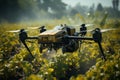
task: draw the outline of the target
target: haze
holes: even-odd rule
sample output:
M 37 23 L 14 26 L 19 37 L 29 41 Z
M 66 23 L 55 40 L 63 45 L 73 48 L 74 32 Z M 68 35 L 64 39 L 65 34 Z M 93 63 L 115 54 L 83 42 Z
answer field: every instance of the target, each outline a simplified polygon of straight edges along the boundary
M 76 5 L 76 4 L 80 2 L 81 5 L 90 6 L 94 3 L 95 3 L 95 7 L 98 3 L 100 3 L 104 6 L 110 7 L 111 6 L 112 8 L 112 0 L 61 0 L 67 4 L 72 6 L 72 7 Z M 120 5 L 119 8 L 120 10 Z M 119 2 L 120 4 L 120 1 Z

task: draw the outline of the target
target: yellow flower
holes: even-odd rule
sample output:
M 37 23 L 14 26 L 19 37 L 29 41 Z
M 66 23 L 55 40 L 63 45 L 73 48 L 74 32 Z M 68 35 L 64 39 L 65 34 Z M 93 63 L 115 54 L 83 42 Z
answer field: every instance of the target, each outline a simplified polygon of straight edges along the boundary
M 43 80 L 43 79 L 36 75 L 33 74 L 29 76 L 26 80 Z
M 85 80 L 84 76 L 80 75 L 75 79 L 78 80 Z
M 48 71 L 50 73 L 54 71 L 54 69 L 53 68 L 49 68 Z

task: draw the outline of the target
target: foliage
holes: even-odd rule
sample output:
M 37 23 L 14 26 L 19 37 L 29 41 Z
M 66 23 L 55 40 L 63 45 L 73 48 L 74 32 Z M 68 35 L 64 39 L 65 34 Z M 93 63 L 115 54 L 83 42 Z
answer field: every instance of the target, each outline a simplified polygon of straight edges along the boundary
M 100 2 L 97 6 L 97 11 L 103 11 L 103 8 L 101 3 Z
M 80 48 L 80 52 L 79 50 L 75 51 L 77 52 L 61 54 L 61 48 L 56 54 L 55 52 L 55 56 L 50 58 L 51 59 L 45 58 L 44 57 L 45 53 L 39 53 L 39 50 L 38 45 L 36 39 L 35 41 L 33 40 L 31 44 L 27 40 L 27 44 L 35 58 L 33 60 L 29 54 L 22 44 L 19 41 L 18 37 L 18 33 L 9 33 L 5 31 L 7 31 L 15 29 L 26 28 L 30 25 L 28 24 L 7 24 L 9 23 L 0 24 L 0 80 L 16 80 L 20 79 L 25 80 L 119 80 L 120 74 L 120 39 L 119 34 L 120 34 L 119 30 L 120 30 L 119 20 L 115 23 L 116 20 L 110 19 L 108 20 L 107 20 L 104 26 L 101 27 L 106 28 L 117 28 L 117 30 L 103 33 L 103 39 L 102 44 L 107 60 L 105 61 L 101 58 L 101 54 L 100 54 L 98 46 L 96 43 L 87 41 L 81 41 L 83 42 Z M 61 20 L 54 20 L 49 23 L 45 24 L 49 29 L 54 28 L 52 27 L 63 22 L 70 23 L 69 21 L 64 18 Z M 37 30 L 35 30 L 28 31 L 28 34 L 34 36 L 34 35 L 38 35 L 39 31 Z M 84 19 L 81 15 L 77 15 L 72 19 L 76 19 L 75 23 L 78 19 L 79 16 L 81 20 L 81 21 L 86 20 L 86 22 L 89 20 Z M 37 26 L 43 24 L 41 23 L 34 23 L 36 24 L 31 24 L 31 26 Z M 86 35 L 90 37 L 90 34 Z M 55 24 L 51 24 L 51 23 L 53 23 Z M 94 25 L 99 25 L 97 24 L 96 24 Z
M 29 19 L 40 19 L 37 17 L 41 16 L 41 17 L 44 15 L 40 15 L 42 10 L 45 11 L 46 14 L 48 14 L 48 16 L 51 16 L 49 12 L 49 10 L 50 8 L 52 12 L 52 16 L 54 16 L 56 18 L 60 18 L 64 12 L 66 8 L 65 8 L 66 6 L 67 5 L 60 0 L 55 1 L 53 0 L 11 0 L 13 1 L 7 0 L 1 0 L 0 3 L 0 11 L 1 9 L 0 18 L 0 22 L 8 21 L 9 22 L 18 22 L 22 20 L 20 19 L 24 20 Z M 45 15 L 44 17 L 46 17 Z
M 120 58 L 119 60 L 120 55 L 119 54 L 115 54 L 111 56 L 110 54 L 109 57 L 108 56 L 107 61 L 103 62 L 105 61 L 99 60 L 97 61 L 96 65 L 92 66 L 88 72 L 86 74 L 87 80 L 92 80 L 90 79 L 95 80 L 119 80 L 120 74 L 120 66 L 119 68 L 120 64 Z

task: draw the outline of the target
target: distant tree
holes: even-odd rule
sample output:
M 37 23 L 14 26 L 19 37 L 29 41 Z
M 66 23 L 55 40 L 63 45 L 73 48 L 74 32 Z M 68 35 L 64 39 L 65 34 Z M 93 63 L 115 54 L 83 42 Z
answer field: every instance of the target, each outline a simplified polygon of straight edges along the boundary
M 113 8 L 115 11 L 115 0 L 112 0 Z
M 55 13 L 56 17 L 61 18 L 59 17 L 63 16 L 66 10 L 66 4 L 61 1 L 63 0 L 51 0 L 53 4 L 51 4 L 51 8 Z
M 13 1 L 7 0 L 0 0 L 0 19 L 5 19 L 9 21 L 13 22 L 18 19 L 15 17 L 18 16 L 20 7 L 19 8 L 18 1 L 16 0 L 11 0 Z
M 25 17 L 30 18 L 35 18 L 35 13 L 36 15 L 35 10 L 37 7 L 37 1 L 35 0 L 18 0 L 18 3 L 20 4 L 18 4 L 20 8 L 21 14 L 19 15 Z
M 104 16 L 103 14 L 103 19 L 101 20 L 100 25 L 101 27 L 105 25 L 108 15 L 108 12 L 105 12 Z
M 93 15 L 94 12 L 95 4 L 92 4 L 92 5 L 89 10 L 89 13 Z
M 33 0 L 11 0 L 13 1 L 9 0 L 0 0 L 0 21 L 4 20 L 10 22 L 15 22 L 19 21 L 22 16 L 25 17 L 25 16 L 28 17 L 32 17 L 34 14 L 33 10 L 35 5 L 35 1 Z
M 75 9 L 73 8 L 70 13 L 71 15 L 72 16 L 73 16 L 78 13 L 80 13 Z
M 41 10 L 46 12 L 49 13 L 50 11 L 54 13 L 50 13 L 53 15 L 57 17 L 58 18 L 59 18 L 63 15 L 65 10 L 66 10 L 66 4 L 61 1 L 63 0 L 0 0 L 0 21 L 5 20 L 11 22 L 15 22 L 21 19 L 20 18 L 24 19 L 22 18 L 29 19 L 33 19 L 37 17 L 36 15 L 41 14 L 39 14 Z
M 76 13 L 80 13 L 82 16 L 85 16 L 87 11 L 88 11 L 88 8 L 86 6 L 82 6 L 80 3 L 78 3 L 75 5 L 75 7 L 73 7 L 73 9 L 72 9 L 72 13 L 76 14 Z M 77 10 L 75 11 L 75 10 Z M 75 12 L 77 12 L 75 13 Z
M 112 0 L 113 8 L 113 9 L 118 11 L 119 1 L 120 0 Z
M 97 6 L 97 11 L 103 11 L 103 7 L 101 3 L 100 2 Z
M 64 12 L 66 9 L 66 4 L 61 1 L 63 0 L 39 0 L 41 1 L 38 0 L 39 4 L 38 2 L 39 9 L 46 10 L 44 11 L 49 12 L 49 10 L 50 8 L 53 12 L 55 16 L 56 14 L 56 17 L 60 17 Z

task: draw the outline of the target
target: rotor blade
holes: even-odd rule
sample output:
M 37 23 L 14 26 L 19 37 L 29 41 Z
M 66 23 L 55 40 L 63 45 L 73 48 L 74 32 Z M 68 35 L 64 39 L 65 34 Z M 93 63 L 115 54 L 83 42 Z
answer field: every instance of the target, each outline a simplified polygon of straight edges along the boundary
M 20 32 L 20 30 L 14 30 L 10 31 L 8 31 L 6 32 L 16 33 Z
M 86 27 L 93 26 L 95 25 L 93 24 L 86 24 Z
M 39 27 L 28 27 L 28 29 L 32 29 L 33 30 L 41 28 Z
M 21 31 L 19 30 L 12 30 L 10 31 L 5 31 L 8 32 L 13 33 L 17 33 Z M 29 30 L 24 30 L 27 32 Z
M 101 32 L 108 32 L 106 31 L 117 30 L 115 29 L 102 29 Z
M 85 24 L 86 27 L 94 26 L 94 24 Z M 82 25 L 71 25 L 73 26 L 77 26 L 78 27 Z

